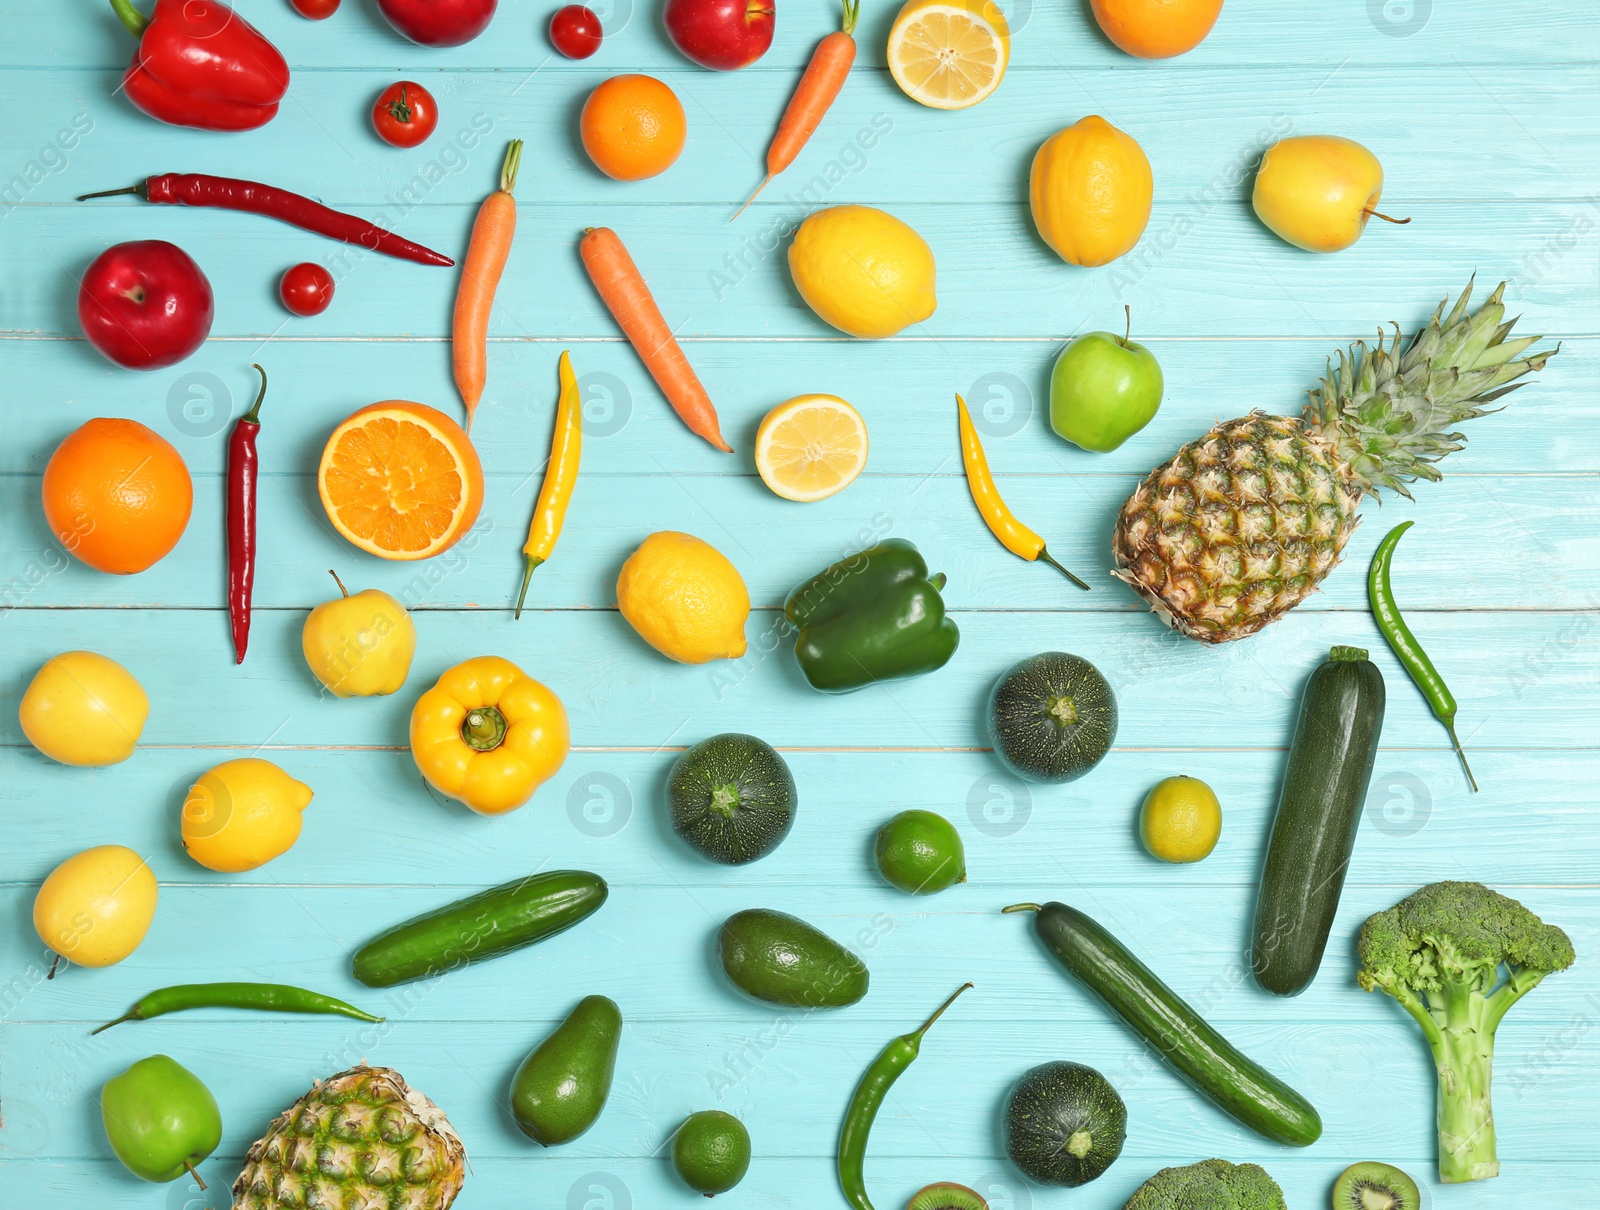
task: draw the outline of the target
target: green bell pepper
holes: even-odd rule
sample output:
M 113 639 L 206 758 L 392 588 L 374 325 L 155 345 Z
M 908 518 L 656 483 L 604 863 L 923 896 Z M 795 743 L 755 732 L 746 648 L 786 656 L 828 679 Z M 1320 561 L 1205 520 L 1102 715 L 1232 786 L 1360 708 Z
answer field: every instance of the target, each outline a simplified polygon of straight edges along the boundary
M 786 618 L 799 629 L 794 654 L 811 687 L 826 692 L 847 692 L 878 681 L 923 675 L 941 668 L 954 654 L 960 638 L 956 624 L 946 617 L 940 590 L 946 581 L 943 573 L 930 577 L 924 560 L 912 542 L 890 538 L 837 562 L 791 591 L 785 603 Z

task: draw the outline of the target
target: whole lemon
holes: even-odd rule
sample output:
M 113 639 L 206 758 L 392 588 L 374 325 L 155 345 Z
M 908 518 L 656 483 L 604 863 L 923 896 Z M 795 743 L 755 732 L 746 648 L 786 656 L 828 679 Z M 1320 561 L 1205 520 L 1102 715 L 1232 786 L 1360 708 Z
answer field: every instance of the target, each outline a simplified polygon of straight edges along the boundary
M 1219 838 L 1222 822 L 1220 805 L 1214 791 L 1202 780 L 1185 776 L 1175 776 L 1161 780 L 1147 795 L 1142 805 L 1140 817 L 1140 836 L 1147 850 L 1160 860 L 1176 863 L 1189 863 L 1201 860 L 1212 852 Z
M 936 308 L 935 284 L 936 268 L 932 250 L 913 228 L 886 212 L 862 205 L 828 207 L 809 216 L 800 226 L 787 254 L 795 288 L 821 319 L 844 332 L 862 338 L 886 338 L 931 316 Z
M 341 595 L 312 608 L 302 629 L 302 652 L 314 676 L 336 697 L 391 695 L 404 685 L 415 651 L 417 639 L 415 626 L 404 606 L 391 595 L 373 588 L 350 594 L 335 574 Z
M 25 691 L 19 709 L 19 720 L 25 736 L 43 754 L 63 764 L 85 767 L 103 767 L 124 761 L 133 754 L 149 714 L 149 699 L 137 680 L 119 662 L 89 651 L 71 651 L 54 656 L 42 666 Z
M 271 762 L 260 758 L 239 758 L 216 765 L 191 786 L 182 806 L 180 828 L 186 852 L 201 865 L 218 872 L 239 872 L 254 869 L 287 851 L 298 840 L 302 825 L 302 813 L 313 797 L 313 791 Z
M 69 961 L 84 967 L 103 967 L 117 963 L 133 952 L 145 938 L 156 908 L 159 887 L 147 863 L 138 853 L 119 845 L 104 845 L 85 850 L 57 865 L 41 886 L 33 904 L 33 923 L 43 944 Z
M 745 624 L 750 611 L 750 599 L 743 579 L 730 561 L 706 542 L 685 532 L 665 531 L 650 535 L 624 563 L 616 585 L 620 612 L 646 642 L 674 661 L 696 664 L 723 658 L 739 658 L 746 652 Z
M 1149 162 L 1138 142 L 1099 116 L 1091 115 L 1050 137 L 1037 151 L 1030 171 L 1030 209 L 1040 237 L 1068 263 L 1088 267 L 1101 266 L 1133 250 L 1144 231 L 1151 215 L 1153 180 Z

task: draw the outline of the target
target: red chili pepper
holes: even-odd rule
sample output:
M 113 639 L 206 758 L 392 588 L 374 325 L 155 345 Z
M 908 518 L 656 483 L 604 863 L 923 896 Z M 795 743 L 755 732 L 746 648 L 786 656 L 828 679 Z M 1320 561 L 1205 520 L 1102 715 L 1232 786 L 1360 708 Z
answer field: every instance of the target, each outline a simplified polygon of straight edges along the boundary
M 259 462 L 256 442 L 260 430 L 259 413 L 267 388 L 267 375 L 259 364 L 253 366 L 261 375 L 261 388 L 253 407 L 237 421 L 230 436 L 227 471 L 226 523 L 228 554 L 228 600 L 237 665 L 243 663 L 247 649 L 251 614 L 257 540 L 257 485 Z
M 258 182 L 199 174 L 166 174 L 147 178 L 135 186 L 80 195 L 77 200 L 132 194 L 148 202 L 231 209 L 274 218 L 314 233 L 389 255 L 425 264 L 449 267 L 456 263 L 451 258 L 399 236 L 367 220 L 332 209 L 296 193 Z
M 290 69 L 281 54 L 259 31 L 219 0 L 156 0 L 153 16 L 147 19 L 129 0 L 110 0 L 114 11 L 129 31 L 141 39 L 121 86 L 133 105 L 155 119 L 175 125 L 215 131 L 238 131 L 258 128 L 274 118 L 290 83 Z

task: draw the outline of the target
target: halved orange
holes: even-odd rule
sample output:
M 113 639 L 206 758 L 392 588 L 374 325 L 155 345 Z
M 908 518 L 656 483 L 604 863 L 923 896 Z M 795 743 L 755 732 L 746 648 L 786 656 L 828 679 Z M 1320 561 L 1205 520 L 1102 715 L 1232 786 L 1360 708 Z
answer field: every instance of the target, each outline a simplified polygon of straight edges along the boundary
M 343 537 L 365 551 L 392 560 L 419 560 L 443 553 L 463 537 L 477 520 L 485 495 L 481 463 L 465 431 L 454 420 L 430 406 L 403 400 L 388 400 L 358 410 L 336 427 L 324 448 L 318 471 L 318 491 L 329 520 Z

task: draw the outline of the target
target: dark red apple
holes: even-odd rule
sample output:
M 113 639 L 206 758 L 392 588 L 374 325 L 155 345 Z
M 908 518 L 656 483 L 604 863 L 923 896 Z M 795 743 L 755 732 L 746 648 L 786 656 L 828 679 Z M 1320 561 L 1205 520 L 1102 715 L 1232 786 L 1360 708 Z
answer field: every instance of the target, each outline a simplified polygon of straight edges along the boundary
M 457 46 L 473 40 L 485 31 L 495 13 L 497 0 L 377 0 L 380 12 L 395 30 L 414 42 L 426 46 L 438 48 Z
M 172 365 L 195 353 L 210 332 L 214 314 L 212 290 L 203 272 L 190 256 L 171 242 L 147 239 L 114 245 L 99 255 L 83 274 L 78 299 L 79 320 L 88 342 L 111 361 L 128 369 L 149 370 Z
M 755 63 L 769 48 L 773 39 L 775 23 L 775 0 L 666 0 L 663 17 L 668 36 L 677 49 L 696 64 L 715 70 L 735 70 Z

